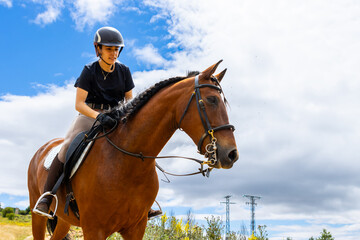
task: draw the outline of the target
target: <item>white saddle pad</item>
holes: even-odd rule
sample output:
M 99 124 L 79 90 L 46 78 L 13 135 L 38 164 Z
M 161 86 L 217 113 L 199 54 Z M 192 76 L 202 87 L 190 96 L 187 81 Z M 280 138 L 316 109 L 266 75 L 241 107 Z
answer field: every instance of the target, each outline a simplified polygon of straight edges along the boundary
M 58 154 L 63 144 L 61 142 L 61 144 L 51 149 L 50 151 L 46 157 L 44 163 L 44 168 L 47 170 L 49 170 L 52 163 L 56 155 L 57 154 Z M 91 141 L 86 147 L 79 158 L 71 171 L 70 179 L 71 178 L 72 178 L 80 166 L 85 157 L 90 149 L 93 143 L 93 141 Z
M 47 170 L 49 170 L 52 162 L 53 162 L 53 161 L 55 157 L 59 152 L 61 148 L 63 145 L 62 143 L 57 146 L 51 149 L 47 156 L 46 157 L 44 163 L 44 168 Z

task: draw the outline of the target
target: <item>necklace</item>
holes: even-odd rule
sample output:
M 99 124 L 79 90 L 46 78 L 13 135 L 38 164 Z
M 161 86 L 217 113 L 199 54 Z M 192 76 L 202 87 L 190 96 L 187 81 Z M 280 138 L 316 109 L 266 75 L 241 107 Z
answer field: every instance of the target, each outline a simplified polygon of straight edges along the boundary
M 107 76 L 114 71 L 115 67 L 115 64 L 111 65 L 110 70 L 109 72 L 105 71 L 107 73 L 105 74 L 103 69 L 100 64 L 100 60 L 99 62 L 100 68 L 103 76 L 105 81 L 107 77 Z
M 102 69 L 101 70 L 102 74 L 104 78 L 105 81 L 107 77 L 111 72 L 107 72 L 107 73 L 106 75 Z

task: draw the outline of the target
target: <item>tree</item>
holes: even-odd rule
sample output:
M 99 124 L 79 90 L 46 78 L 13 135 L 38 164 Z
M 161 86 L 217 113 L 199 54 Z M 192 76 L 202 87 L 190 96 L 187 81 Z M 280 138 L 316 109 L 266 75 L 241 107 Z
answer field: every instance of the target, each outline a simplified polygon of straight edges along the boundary
M 26 210 L 19 210 L 19 215 L 27 215 L 27 214 Z
M 26 215 L 29 214 L 30 214 L 31 210 L 29 205 L 25 210 L 26 211 Z
M 7 214 L 12 213 L 14 213 L 14 208 L 9 207 L 5 207 L 7 208 L 2 209 L 2 216 L 5 218 Z
M 336 238 L 332 237 L 332 236 L 330 232 L 329 233 L 326 229 L 322 229 L 324 230 L 320 233 L 322 235 L 319 237 L 315 239 L 318 240 L 333 240 Z

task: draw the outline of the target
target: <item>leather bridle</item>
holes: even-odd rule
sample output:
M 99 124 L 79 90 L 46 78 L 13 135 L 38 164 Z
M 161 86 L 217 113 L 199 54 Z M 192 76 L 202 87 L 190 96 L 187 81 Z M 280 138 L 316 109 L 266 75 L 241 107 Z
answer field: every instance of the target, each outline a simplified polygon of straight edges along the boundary
M 215 89 L 221 94 L 223 92 L 220 86 L 219 82 L 216 77 L 212 76 L 210 79 L 218 85 L 208 84 L 199 84 L 199 74 L 195 78 L 195 85 L 194 90 L 182 115 L 178 124 L 178 128 L 182 131 L 181 123 L 186 114 L 193 99 L 195 98 L 198 111 L 201 121 L 205 131 L 201 137 L 197 145 L 198 151 L 201 155 L 202 153 L 201 149 L 204 141 L 207 136 L 211 137 L 210 138 L 210 143 L 206 145 L 205 149 L 206 151 L 205 155 L 209 160 L 208 164 L 212 164 L 212 165 L 216 164 L 217 160 L 217 148 L 216 144 L 217 140 L 214 136 L 214 132 L 225 129 L 231 129 L 232 131 L 236 130 L 234 126 L 230 124 L 226 124 L 216 127 L 212 127 L 210 123 L 209 118 L 206 112 L 204 101 L 201 96 L 200 89 L 201 88 L 207 87 Z
M 178 127 L 181 131 L 181 123 L 183 119 L 189 108 L 191 102 L 195 97 L 199 115 L 205 130 L 204 134 L 201 137 L 197 145 L 199 153 L 202 154 L 201 149 L 204 141 L 207 136 L 210 136 L 210 143 L 206 145 L 205 150 L 207 151 L 203 154 L 208 158 L 208 161 L 199 160 L 195 158 L 178 156 L 146 156 L 141 153 L 133 153 L 119 147 L 109 139 L 108 135 L 113 132 L 117 128 L 118 122 L 107 133 L 103 127 L 103 135 L 89 139 L 85 139 L 85 141 L 93 141 L 104 136 L 110 144 L 115 148 L 121 152 L 130 156 L 142 159 L 144 162 L 144 159 L 155 159 L 178 158 L 185 159 L 194 161 L 202 165 L 198 172 L 187 174 L 179 175 L 170 173 L 163 170 L 156 162 L 156 167 L 165 174 L 177 176 L 188 176 L 200 173 L 204 176 L 209 177 L 210 171 L 214 168 L 209 165 L 215 165 L 217 162 L 217 140 L 214 136 L 215 132 L 220 130 L 227 129 L 235 130 L 234 126 L 229 124 L 225 124 L 217 127 L 212 127 L 205 109 L 205 105 L 203 100 L 201 97 L 200 88 L 208 87 L 213 88 L 220 92 L 220 94 L 223 92 L 219 83 L 216 77 L 212 76 L 210 79 L 218 85 L 208 84 L 199 84 L 199 74 L 195 78 L 195 84 L 194 91 L 191 96 L 185 109 L 178 123 Z M 205 164 L 210 166 L 206 169 L 202 169 Z M 96 120 L 92 128 L 94 128 L 97 121 Z

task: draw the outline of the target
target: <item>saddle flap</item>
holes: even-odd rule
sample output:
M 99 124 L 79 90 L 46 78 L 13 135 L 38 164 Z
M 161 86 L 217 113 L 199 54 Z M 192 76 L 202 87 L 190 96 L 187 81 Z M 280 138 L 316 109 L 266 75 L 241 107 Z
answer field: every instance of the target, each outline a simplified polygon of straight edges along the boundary
M 73 140 L 69 146 L 66 154 L 66 158 L 65 162 L 68 163 L 69 159 L 71 159 L 74 153 L 85 138 L 85 134 L 88 132 L 86 131 L 79 133 Z
M 65 179 L 70 179 L 76 172 L 87 155 L 87 154 L 91 148 L 93 141 L 85 141 L 89 135 L 85 135 L 89 132 L 88 131 L 84 131 L 84 132 L 79 133 L 74 139 L 70 145 L 66 154 L 66 158 L 64 170 L 65 172 Z

